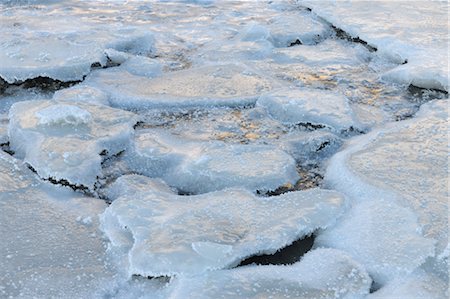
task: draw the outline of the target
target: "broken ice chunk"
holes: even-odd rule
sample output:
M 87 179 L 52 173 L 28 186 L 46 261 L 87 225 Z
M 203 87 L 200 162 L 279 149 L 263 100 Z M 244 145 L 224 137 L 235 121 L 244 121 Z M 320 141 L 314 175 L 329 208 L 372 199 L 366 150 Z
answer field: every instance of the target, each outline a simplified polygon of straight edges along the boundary
M 308 89 L 283 89 L 260 97 L 257 102 L 257 105 L 265 107 L 272 117 L 284 123 L 293 125 L 298 124 L 310 124 L 327 126 L 339 132 L 351 128 L 358 128 L 358 123 L 354 120 L 353 113 L 346 97 L 337 93 L 329 91 Z
M 138 192 L 131 191 L 131 195 L 124 195 L 114 200 L 110 207 L 101 215 L 102 229 L 110 239 L 112 248 L 122 248 L 122 257 L 128 261 L 128 275 L 156 276 L 180 274 L 196 274 L 237 264 L 240 260 L 255 254 L 272 253 L 311 233 L 318 228 L 327 228 L 344 210 L 344 199 L 338 192 L 316 189 L 287 193 L 280 196 L 268 198 L 260 198 L 247 191 L 239 189 L 232 189 L 195 196 L 181 196 L 163 191 L 145 190 L 138 186 Z
M 96 104 L 91 104 L 87 102 L 74 102 L 41 100 L 43 101 L 29 101 L 16 103 L 11 107 L 9 115 L 10 121 L 8 129 L 11 149 L 15 151 L 16 155 L 32 166 L 42 178 L 49 178 L 57 181 L 64 180 L 74 185 L 80 185 L 92 189 L 97 178 L 101 176 L 101 158 L 99 154 L 104 151 L 111 155 L 117 154 L 127 148 L 134 133 L 133 126 L 136 122 L 136 116 L 132 113 Z

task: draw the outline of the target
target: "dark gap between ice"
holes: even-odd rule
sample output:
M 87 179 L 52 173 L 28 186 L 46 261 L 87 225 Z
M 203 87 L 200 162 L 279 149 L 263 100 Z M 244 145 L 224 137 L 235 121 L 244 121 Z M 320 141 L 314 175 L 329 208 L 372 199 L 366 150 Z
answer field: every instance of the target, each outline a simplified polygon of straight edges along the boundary
M 293 264 L 299 261 L 304 254 L 311 250 L 314 243 L 315 238 L 314 233 L 301 239 L 295 241 L 290 245 L 278 250 L 277 252 L 273 254 L 255 255 L 245 259 L 239 263 L 236 267 L 239 267 L 252 264 L 261 265 L 286 265 Z
M 68 81 L 65 82 L 47 77 L 43 77 L 39 76 L 39 77 L 34 78 L 23 81 L 19 81 L 11 84 L 0 78 L 0 94 L 4 93 L 8 87 L 13 86 L 21 87 L 27 89 L 35 88 L 39 89 L 44 92 L 54 92 L 58 90 L 70 87 L 82 82 L 82 80 Z
M 13 156 L 15 152 L 12 150 L 11 150 L 10 146 L 10 142 L 8 142 L 0 144 L 0 146 L 1 150 L 2 150 L 8 154 L 12 156 Z

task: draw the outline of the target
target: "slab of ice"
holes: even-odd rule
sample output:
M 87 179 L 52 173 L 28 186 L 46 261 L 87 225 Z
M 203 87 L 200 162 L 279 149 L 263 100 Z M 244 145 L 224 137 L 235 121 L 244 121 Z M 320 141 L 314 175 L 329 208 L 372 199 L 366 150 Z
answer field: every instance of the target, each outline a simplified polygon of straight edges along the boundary
M 65 188 L 54 186 L 40 182 L 34 174 L 19 161 L 1 151 L 0 152 L 0 298 L 31 298 L 35 297 L 48 298 L 86 298 L 97 297 L 114 284 L 114 267 L 108 264 L 105 252 L 105 243 L 98 228 L 97 214 L 107 208 L 104 201 L 82 196 Z
M 126 156 L 132 169 L 143 174 L 153 177 L 161 177 L 170 185 L 184 192 L 196 194 L 214 191 L 229 187 L 243 187 L 252 190 L 273 190 L 280 186 L 288 183 L 293 184 L 299 179 L 294 159 L 283 151 L 272 146 L 260 145 L 232 145 L 221 142 L 198 142 L 176 137 L 158 130 L 141 131 L 137 136 L 134 148 Z
M 406 84 L 412 84 L 420 87 L 449 90 L 448 54 L 449 30 L 450 26 L 447 20 L 449 9 L 449 3 L 444 1 L 378 1 L 369 5 L 365 1 L 351 1 L 329 1 L 325 2 L 307 1 L 301 1 L 301 3 L 313 9 L 313 11 L 334 25 L 342 29 L 354 37 L 358 37 L 377 48 L 380 54 L 399 64 L 406 63 L 385 74 L 383 78 Z
M 348 99 L 339 94 L 328 91 L 309 89 L 295 89 L 282 89 L 260 97 L 257 102 L 258 106 L 265 107 L 271 116 L 280 121 L 287 124 L 309 124 L 327 126 L 339 132 L 351 128 L 357 128 L 358 124 L 354 119 L 352 110 L 348 103 Z
M 391 124 L 362 137 L 357 137 L 348 144 L 346 149 L 334 156 L 331 160 L 325 179 L 327 185 L 345 193 L 355 200 L 365 202 L 358 206 L 338 225 L 318 238 L 318 242 L 348 250 L 356 256 L 358 260 L 367 265 L 369 271 L 378 272 L 381 280 L 409 272 L 422 263 L 427 256 L 440 256 L 448 245 L 448 191 L 447 187 L 448 169 L 448 103 L 445 99 L 424 104 L 414 119 Z M 448 263 L 447 258 L 437 259 L 436 263 Z M 432 248 L 435 241 L 436 253 Z M 394 233 L 401 229 L 403 233 Z
M 20 102 L 13 105 L 10 110 L 9 117 L 10 121 L 8 129 L 11 149 L 15 151 L 17 157 L 23 158 L 25 162 L 32 166 L 42 178 L 50 178 L 57 181 L 64 180 L 74 185 L 81 185 L 93 189 L 95 182 L 101 175 L 101 153 L 106 151 L 107 155 L 114 155 L 127 148 L 134 135 L 133 125 L 137 122 L 133 113 L 115 109 L 97 104 L 93 105 L 86 102 L 62 101 L 48 100 L 46 101 L 34 101 Z
M 333 249 L 316 249 L 306 254 L 298 263 L 288 266 L 250 266 L 236 269 L 215 271 L 196 277 L 186 277 L 176 278 L 170 298 L 270 298 L 302 298 L 306 299 L 319 298 L 361 298 L 369 293 L 371 280 L 364 268 L 344 253 Z
M 86 84 L 100 89 L 107 93 L 113 106 L 131 109 L 156 108 L 200 107 L 223 106 L 233 106 L 253 104 L 258 96 L 271 90 L 274 84 L 269 80 L 245 67 L 236 65 L 208 66 L 173 72 L 152 79 L 145 77 L 133 75 L 128 72 L 115 69 L 99 70 L 92 73 L 86 80 Z
M 232 189 L 195 196 L 181 196 L 171 193 L 150 189 L 146 192 L 140 192 L 122 196 L 115 200 L 101 216 L 102 228 L 110 240 L 112 252 L 122 252 L 129 275 L 136 274 L 144 276 L 170 276 L 176 274 L 196 274 L 211 270 L 224 268 L 235 264 L 246 257 L 256 254 L 272 253 L 319 228 L 324 228 L 333 223 L 344 209 L 344 199 L 338 192 L 316 189 L 287 193 L 277 197 L 260 198 L 247 191 L 239 189 Z

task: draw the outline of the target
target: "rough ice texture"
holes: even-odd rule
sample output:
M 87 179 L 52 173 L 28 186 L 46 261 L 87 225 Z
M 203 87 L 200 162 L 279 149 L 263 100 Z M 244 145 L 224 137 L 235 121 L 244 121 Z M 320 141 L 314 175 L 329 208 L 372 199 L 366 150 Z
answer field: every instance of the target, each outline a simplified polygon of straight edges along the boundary
M 204 275 L 190 278 L 186 277 L 174 279 L 174 290 L 171 294 L 170 299 L 193 298 L 205 299 L 210 298 L 301 298 L 307 299 L 320 298 L 361 298 L 369 293 L 371 279 L 363 267 L 341 251 L 330 249 L 317 249 L 307 253 L 298 263 L 287 266 L 249 266 L 236 269 L 211 272 Z
M 359 126 L 353 118 L 353 113 L 346 97 L 334 92 L 310 89 L 293 89 L 282 89 L 260 97 L 257 102 L 257 105 L 265 107 L 271 116 L 280 121 L 287 124 L 306 124 L 321 125 L 333 128 L 335 130 L 339 131 Z
M 397 278 L 376 292 L 367 296 L 367 299 L 403 298 L 414 299 L 421 299 L 425 298 L 430 299 L 443 299 L 449 297 L 448 278 L 444 279 L 432 273 L 430 273 L 421 269 L 419 269 L 407 276 Z
M 131 109 L 154 108 L 167 108 L 217 106 L 234 106 L 251 104 L 255 102 L 258 95 L 270 91 L 273 87 L 273 83 L 269 80 L 245 67 L 237 65 L 217 65 L 189 69 L 170 73 L 151 79 L 147 77 L 134 75 L 121 69 L 96 70 L 86 79 L 86 84 L 99 88 L 110 95 L 110 101 L 113 106 Z
M 136 137 L 134 148 L 127 154 L 126 158 L 133 170 L 152 177 L 161 177 L 170 185 L 184 192 L 196 194 L 218 190 L 229 187 L 243 187 L 252 190 L 273 190 L 284 184 L 294 184 L 299 178 L 296 168 L 295 160 L 285 152 L 272 146 L 260 145 L 232 145 L 221 142 L 199 142 L 177 137 L 159 130 L 148 130 L 139 132 Z
M 272 253 L 319 228 L 324 228 L 332 224 L 344 209 L 344 199 L 338 192 L 316 189 L 287 193 L 277 197 L 260 198 L 247 191 L 239 189 L 232 189 L 195 196 L 180 196 L 160 188 L 153 188 L 123 195 L 115 200 L 101 216 L 102 229 L 110 240 L 113 252 L 122 252 L 129 275 L 138 274 L 145 276 L 171 276 L 177 274 L 198 274 L 209 270 L 220 269 L 234 265 L 244 258 L 256 254 Z
M 98 228 L 97 214 L 102 212 L 106 207 L 105 201 L 85 197 L 63 188 L 43 183 L 20 161 L 0 151 L 0 265 L 0 298 L 30 298 L 34 297 L 49 298 L 87 298 L 100 296 L 101 291 L 113 285 L 114 268 L 108 266 L 105 251 L 105 243 Z
M 439 100 L 424 105 L 414 119 L 388 125 L 365 136 L 357 137 L 348 144 L 345 150 L 339 153 L 332 158 L 325 177 L 326 184 L 345 193 L 355 200 L 360 202 L 341 223 L 318 238 L 320 243 L 341 248 L 353 253 L 355 257 L 383 280 L 410 272 L 422 263 L 427 256 L 440 256 L 448 245 L 448 191 L 447 187 L 448 169 L 448 110 L 447 101 Z M 447 258 L 438 259 L 436 263 L 448 263 Z M 436 252 L 432 251 L 434 241 L 436 245 Z
M 364 1 L 299 1 L 304 5 L 312 8 L 314 12 L 337 27 L 342 29 L 354 37 L 358 37 L 377 48 L 380 54 L 398 64 L 407 63 L 399 66 L 384 74 L 384 78 L 400 83 L 411 84 L 421 87 L 439 89 L 449 91 L 448 53 L 449 31 L 450 26 L 448 22 L 449 3 L 445 1 L 378 1 L 374 4 L 369 4 Z
M 65 180 L 74 185 L 81 185 L 93 189 L 97 178 L 101 176 L 101 158 L 100 153 L 106 151 L 106 155 L 114 155 L 126 149 L 134 136 L 133 125 L 137 122 L 134 113 L 127 112 L 96 104 L 96 105 L 83 102 L 47 100 L 49 101 L 29 101 L 16 103 L 11 107 L 9 115 L 10 121 L 8 131 L 11 149 L 15 151 L 16 156 L 22 158 L 37 171 L 40 177 L 53 179 L 57 181 Z
M 95 88 L 90 87 L 82 84 L 78 84 L 70 88 L 59 90 L 54 94 L 53 99 L 57 101 L 76 102 L 83 102 L 91 104 L 98 104 L 108 106 L 109 104 L 107 95 L 103 92 Z
M 152 33 L 139 26 L 130 26 L 117 23 L 113 25 L 106 23 L 101 24 L 94 19 L 85 18 L 82 14 L 73 13 L 77 8 L 81 9 L 85 7 L 85 3 L 74 1 L 69 13 L 63 3 L 51 3 L 39 6 L 38 12 L 34 9 L 18 6 L 3 10 L 0 14 L 2 21 L 2 42 L 0 46 L 0 77 L 10 83 L 19 82 L 38 77 L 47 77 L 62 81 L 75 81 L 82 80 L 91 70 L 92 64 L 106 65 L 107 61 L 106 49 L 110 48 L 135 55 L 146 55 L 154 52 L 154 38 Z

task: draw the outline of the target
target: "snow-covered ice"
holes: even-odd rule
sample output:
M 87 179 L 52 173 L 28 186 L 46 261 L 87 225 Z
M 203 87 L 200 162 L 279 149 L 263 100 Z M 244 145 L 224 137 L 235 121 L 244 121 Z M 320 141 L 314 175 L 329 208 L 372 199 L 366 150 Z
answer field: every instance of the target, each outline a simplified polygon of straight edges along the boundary
M 243 187 L 252 190 L 269 191 L 286 184 L 294 184 L 299 178 L 296 168 L 295 160 L 285 152 L 272 146 L 264 145 L 231 145 L 220 141 L 212 142 L 194 141 L 176 136 L 160 130 L 143 130 L 137 133 L 134 147 L 126 154 L 126 158 L 132 170 L 153 177 L 161 177 L 170 185 L 184 192 L 196 194 L 214 191 L 229 187 Z
M 287 266 L 251 266 L 235 269 L 210 272 L 202 276 L 177 278 L 174 283 L 174 290 L 169 298 L 251 298 L 302 298 L 306 299 L 319 298 L 362 298 L 369 293 L 371 279 L 363 267 L 344 253 L 333 249 L 317 249 L 307 253 L 298 263 Z
M 405 84 L 411 84 L 421 87 L 439 89 L 449 91 L 448 47 L 450 26 L 448 22 L 449 3 L 445 1 L 380 1 L 372 2 L 348 0 L 344 1 L 307 1 L 300 0 L 301 4 L 311 8 L 317 14 L 332 24 L 348 33 L 353 37 L 358 37 L 376 48 L 381 55 L 396 63 L 401 64 L 383 75 L 385 79 Z
M 70 100 L 64 101 L 60 100 L 34 101 L 27 101 L 14 104 L 10 109 L 9 116 L 10 121 L 8 131 L 11 149 L 15 152 L 16 157 L 21 158 L 35 169 L 39 176 L 45 179 L 52 179 L 57 181 L 64 180 L 74 185 L 81 185 L 93 190 L 98 177 L 101 177 L 101 153 L 106 151 L 107 155 L 114 155 L 126 149 L 129 145 L 134 135 L 133 126 L 137 120 L 133 113 L 115 109 L 105 106 L 80 101 L 76 102 Z
M 423 263 L 426 257 L 437 258 L 448 246 L 448 191 L 447 187 L 448 171 L 448 104 L 444 99 L 425 104 L 414 119 L 388 125 L 365 136 L 354 138 L 347 146 L 345 150 L 335 155 L 331 160 L 325 179 L 328 186 L 341 191 L 350 196 L 356 202 L 352 210 L 339 223 L 318 238 L 319 243 L 345 250 L 352 253 L 356 259 L 366 265 L 369 271 L 377 275 L 380 283 L 412 271 Z M 436 260 L 437 264 L 447 265 L 448 259 Z
M 105 202 L 98 199 L 85 197 L 61 187 L 52 186 L 42 182 L 18 160 L 0 151 L 0 254 L 0 298 L 61 297 L 89 297 L 99 293 L 103 287 L 107 289 L 113 282 L 115 269 L 108 265 L 105 250 L 106 243 L 101 237 L 101 233 L 98 229 L 97 215 L 106 208 Z M 90 218 L 92 222 L 89 226 L 77 220 Z
M 196 68 L 163 74 L 161 77 L 149 78 L 145 76 L 139 76 L 117 69 L 97 70 L 86 78 L 86 84 L 100 89 L 109 95 L 111 104 L 116 107 L 131 109 L 160 108 L 171 108 L 225 106 L 231 106 L 246 105 L 254 103 L 259 95 L 273 89 L 274 83 L 244 66 L 228 64 L 229 65 L 215 65 Z
M 321 125 L 329 127 L 339 132 L 351 128 L 359 127 L 353 117 L 353 113 L 347 99 L 342 95 L 326 91 L 310 89 L 291 89 L 279 90 L 274 92 L 260 97 L 257 102 L 258 105 L 266 108 L 271 116 L 279 120 L 284 123 L 295 125 L 300 124 L 304 124 Z
M 101 216 L 102 228 L 111 241 L 112 248 L 116 250 L 121 249 L 127 262 L 129 275 L 138 274 L 145 276 L 170 276 L 181 273 L 188 274 L 202 273 L 208 270 L 220 269 L 237 264 L 240 260 L 255 254 L 272 253 L 319 228 L 324 228 L 333 223 L 342 212 L 345 206 L 344 198 L 340 194 L 333 191 L 317 189 L 287 193 L 276 197 L 262 198 L 242 189 L 232 189 L 193 196 L 180 196 L 159 188 L 152 188 L 145 191 L 123 195 L 116 199 L 112 203 Z

